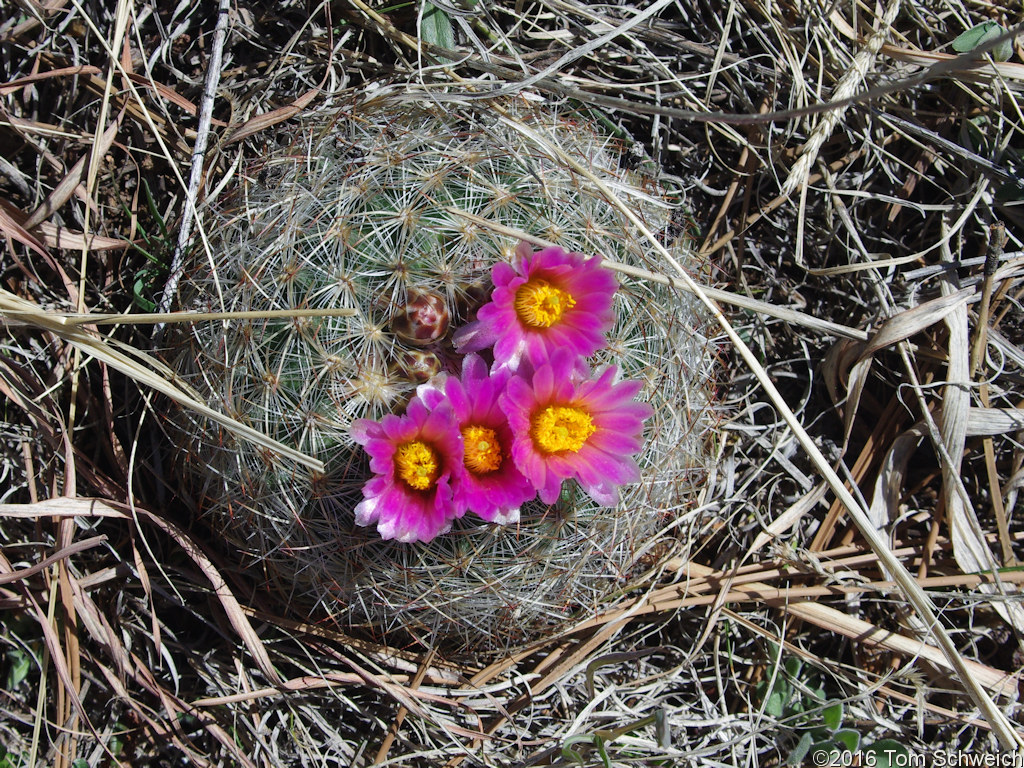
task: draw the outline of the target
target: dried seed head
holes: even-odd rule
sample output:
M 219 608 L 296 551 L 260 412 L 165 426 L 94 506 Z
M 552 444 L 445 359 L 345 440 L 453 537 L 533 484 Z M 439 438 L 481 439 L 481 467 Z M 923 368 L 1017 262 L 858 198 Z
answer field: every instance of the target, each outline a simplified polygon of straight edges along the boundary
M 437 293 L 429 291 L 410 290 L 405 304 L 397 308 L 391 322 L 391 329 L 400 338 L 407 343 L 418 346 L 430 345 L 442 339 L 447 333 L 450 321 L 450 315 L 445 299 Z

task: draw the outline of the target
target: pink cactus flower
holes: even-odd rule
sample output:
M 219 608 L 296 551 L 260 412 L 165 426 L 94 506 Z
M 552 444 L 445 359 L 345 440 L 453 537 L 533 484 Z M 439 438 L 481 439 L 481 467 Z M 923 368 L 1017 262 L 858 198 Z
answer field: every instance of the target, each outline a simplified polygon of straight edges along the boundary
M 520 505 L 537 495 L 534 486 L 517 468 L 511 456 L 513 434 L 504 413 L 499 406 L 499 399 L 511 374 L 506 368 L 489 375 L 485 362 L 478 356 L 471 354 L 464 359 L 461 377 L 440 377 L 418 389 L 418 395 L 429 409 L 447 402 L 453 410 L 464 444 L 464 473 L 462 481 L 455 490 L 456 503 L 465 506 L 487 521 L 505 524 L 518 521 Z
M 574 479 L 598 503 L 609 506 L 618 504 L 618 487 L 639 480 L 639 468 L 633 457 L 642 447 L 643 422 L 654 413 L 649 404 L 632 400 L 642 387 L 641 381 L 629 380 L 617 381 L 617 366 L 606 366 L 592 378 L 581 378 L 577 358 L 569 352 L 559 351 L 528 375 L 511 378 L 500 401 L 514 435 L 512 456 L 520 471 L 534 483 L 543 502 L 554 503 L 558 498 L 563 480 Z
M 355 507 L 356 523 L 366 526 L 376 523 L 381 538 L 409 542 L 426 542 L 451 529 L 453 519 L 464 514 L 466 508 L 454 502 L 453 488 L 460 484 L 463 471 L 463 443 L 453 412 L 446 403 L 429 410 L 419 399 L 413 398 L 403 417 L 388 413 L 379 422 L 361 418 L 352 423 L 351 432 L 354 440 L 365 448 L 370 458 L 370 468 L 374 475 L 363 487 L 364 500 Z
M 614 273 L 602 266 L 598 257 L 587 258 L 580 253 L 569 253 L 559 247 L 549 247 L 534 253 L 526 242 L 517 247 L 515 265 L 497 263 L 492 270 L 493 290 L 490 301 L 479 310 L 475 321 L 458 330 L 452 338 L 456 348 L 463 353 L 492 347 L 496 365 L 516 370 L 523 358 L 535 366 L 540 366 L 555 349 L 565 349 L 586 358 L 605 345 L 604 335 L 614 321 L 612 303 L 617 284 Z

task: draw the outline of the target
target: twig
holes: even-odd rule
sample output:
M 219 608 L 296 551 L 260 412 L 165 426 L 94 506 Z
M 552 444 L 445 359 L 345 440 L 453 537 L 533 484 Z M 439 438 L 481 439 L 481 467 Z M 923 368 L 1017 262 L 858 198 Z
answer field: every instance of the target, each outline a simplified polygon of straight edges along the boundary
M 214 101 L 220 78 L 222 57 L 226 37 L 230 6 L 229 0 L 220 0 L 218 12 L 200 107 L 198 130 L 193 149 L 191 169 L 182 220 L 171 263 L 170 272 L 158 306 L 158 312 L 168 312 L 183 272 L 184 254 L 189 242 L 194 221 L 197 214 L 196 202 L 205 164 L 205 157 L 211 124 Z M 157 325 L 154 331 L 154 337 L 158 342 L 165 326 Z

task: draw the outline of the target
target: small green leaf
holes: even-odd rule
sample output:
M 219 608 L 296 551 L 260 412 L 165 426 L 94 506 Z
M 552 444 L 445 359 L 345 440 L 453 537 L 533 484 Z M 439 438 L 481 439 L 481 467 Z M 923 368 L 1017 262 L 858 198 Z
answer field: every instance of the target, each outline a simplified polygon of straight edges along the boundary
M 803 666 L 803 662 L 799 657 L 791 656 L 785 660 L 784 666 L 786 673 L 793 679 L 798 679 Z
M 768 697 L 765 704 L 765 713 L 774 718 L 778 719 L 783 717 L 786 705 L 790 697 L 790 691 L 788 685 L 779 681 L 775 688 Z
M 664 749 L 669 749 L 672 745 L 672 738 L 671 729 L 666 716 L 666 712 L 664 708 L 659 708 L 655 713 L 655 732 L 657 736 L 658 744 Z
M 604 740 L 597 736 L 595 736 L 595 743 L 598 753 L 601 757 L 604 768 L 612 768 L 610 757 L 607 752 L 605 745 Z
M 11 691 L 24 681 L 30 671 L 32 663 L 31 657 L 21 649 L 17 648 L 13 648 L 7 652 L 6 658 L 9 665 L 5 682 L 5 690 Z
M 822 712 L 822 718 L 826 727 L 831 731 L 837 731 L 841 726 L 843 718 L 843 706 L 841 702 L 837 702 L 824 708 Z
M 992 134 L 991 120 L 985 115 L 981 115 L 964 122 L 964 129 L 971 149 L 977 153 L 983 153 L 989 151 L 990 142 L 989 138 Z
M 805 733 L 789 755 L 786 761 L 787 765 L 797 766 L 802 764 L 810 749 L 814 739 L 810 733 Z
M 841 744 L 844 748 L 854 752 L 858 750 L 861 740 L 861 736 L 858 731 L 851 729 L 843 729 L 834 731 L 832 741 Z
M 447 14 L 426 0 L 423 1 L 422 24 L 420 31 L 421 38 L 426 42 L 448 50 L 453 50 L 455 46 L 453 25 Z
M 952 43 L 952 48 L 959 53 L 964 53 L 973 51 L 1007 32 L 1007 30 L 998 23 L 993 21 L 987 21 L 973 27 L 959 35 Z M 990 51 L 994 61 L 1007 61 L 1013 53 L 1012 39 L 1006 39 Z
M 572 748 L 575 744 L 580 743 L 593 744 L 593 738 L 589 735 L 575 735 L 567 738 L 563 744 L 561 751 L 562 758 L 566 760 L 571 760 L 577 762 L 582 766 L 586 766 L 586 761 L 582 754 Z
M 147 270 L 142 270 L 136 274 L 136 278 L 133 284 L 133 297 L 137 305 L 145 312 L 154 312 L 157 308 L 157 304 L 147 298 L 145 294 L 149 293 L 151 288 L 149 275 Z

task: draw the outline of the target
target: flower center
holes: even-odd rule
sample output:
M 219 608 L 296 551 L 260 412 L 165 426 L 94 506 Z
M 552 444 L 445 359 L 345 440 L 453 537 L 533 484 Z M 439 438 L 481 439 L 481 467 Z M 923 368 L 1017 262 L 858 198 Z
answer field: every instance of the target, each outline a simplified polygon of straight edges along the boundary
M 503 458 L 500 445 L 494 430 L 481 426 L 471 425 L 461 429 L 465 447 L 464 462 L 466 467 L 474 474 L 486 474 L 497 470 L 501 465 Z
M 434 484 L 440 473 L 440 462 L 437 452 L 423 441 L 413 440 L 398 446 L 394 456 L 394 462 L 399 478 L 414 490 L 426 490 Z
M 567 292 L 541 279 L 528 281 L 517 289 L 514 304 L 514 308 L 519 318 L 525 325 L 536 328 L 547 328 L 559 321 L 566 310 L 571 309 L 576 303 L 575 299 Z
M 567 451 L 578 452 L 596 429 L 589 414 L 582 408 L 574 406 L 548 406 L 532 414 L 530 435 L 536 448 L 542 453 L 551 454 Z

